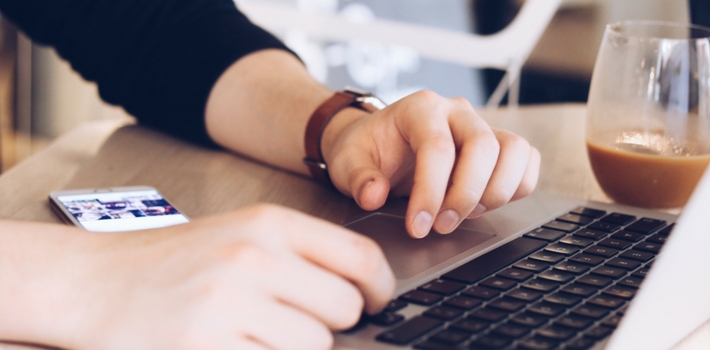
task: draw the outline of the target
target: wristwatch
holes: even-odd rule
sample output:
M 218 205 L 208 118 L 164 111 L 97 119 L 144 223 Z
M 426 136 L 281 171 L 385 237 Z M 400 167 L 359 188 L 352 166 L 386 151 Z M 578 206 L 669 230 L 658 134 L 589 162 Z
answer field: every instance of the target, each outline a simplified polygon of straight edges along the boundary
M 342 91 L 336 92 L 327 100 L 320 105 L 312 114 L 308 122 L 306 129 L 304 142 L 305 146 L 306 156 L 303 160 L 308 167 L 314 179 L 322 183 L 332 186 L 332 182 L 329 177 L 326 164 L 321 149 L 321 142 L 324 130 L 334 115 L 343 109 L 349 107 L 357 108 L 370 113 L 385 108 L 386 104 L 371 93 L 352 88 L 347 88 Z

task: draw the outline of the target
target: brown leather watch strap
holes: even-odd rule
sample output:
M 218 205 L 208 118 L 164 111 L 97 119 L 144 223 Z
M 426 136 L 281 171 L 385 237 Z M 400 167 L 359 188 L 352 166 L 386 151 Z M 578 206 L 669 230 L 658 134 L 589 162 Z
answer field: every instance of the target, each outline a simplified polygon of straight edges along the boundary
M 343 109 L 355 104 L 357 96 L 346 92 L 337 92 L 317 108 L 310 118 L 305 131 L 305 143 L 306 157 L 303 162 L 308 166 L 313 178 L 322 183 L 332 185 L 321 149 L 321 142 L 324 130 L 333 116 Z

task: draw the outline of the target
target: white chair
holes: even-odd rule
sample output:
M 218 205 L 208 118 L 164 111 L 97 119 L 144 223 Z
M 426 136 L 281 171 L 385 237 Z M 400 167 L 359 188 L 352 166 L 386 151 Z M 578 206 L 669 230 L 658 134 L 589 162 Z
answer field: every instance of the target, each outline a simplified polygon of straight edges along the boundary
M 516 18 L 503 30 L 495 34 L 486 36 L 382 19 L 376 19 L 365 23 L 351 21 L 337 14 L 300 12 L 294 4 L 257 0 L 236 0 L 238 7 L 255 23 L 275 33 L 296 29 L 314 39 L 321 41 L 339 41 L 346 42 L 354 40 L 376 42 L 387 45 L 409 47 L 423 57 L 478 68 L 495 68 L 507 71 L 505 75 L 486 104 L 487 109 L 498 107 L 507 90 L 509 92 L 509 105 L 517 105 L 519 90 L 519 80 L 521 68 L 558 8 L 562 0 L 526 0 Z

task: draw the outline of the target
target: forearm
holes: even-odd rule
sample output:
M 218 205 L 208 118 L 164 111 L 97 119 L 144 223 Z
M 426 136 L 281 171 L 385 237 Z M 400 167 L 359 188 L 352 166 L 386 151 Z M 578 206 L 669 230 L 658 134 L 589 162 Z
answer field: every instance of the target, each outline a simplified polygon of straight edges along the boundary
M 258 160 L 286 169 L 308 175 L 308 170 L 302 160 L 305 156 L 304 135 L 308 119 L 318 106 L 330 97 L 333 92 L 316 81 L 308 73 L 304 65 L 293 54 L 280 50 L 263 50 L 248 55 L 233 64 L 220 78 L 211 91 L 206 110 L 206 124 L 209 135 L 216 142 L 226 148 Z M 323 147 L 327 148 L 332 141 L 331 136 L 340 134 L 338 129 L 363 116 L 364 112 L 348 107 L 336 116 L 329 124 L 324 137 Z
M 79 337 L 78 328 L 84 312 L 82 296 L 83 292 L 79 274 L 91 263 L 82 260 L 82 255 L 77 253 L 82 246 L 85 247 L 92 242 L 89 233 L 67 226 L 5 221 L 0 219 L 0 309 L 2 313 L 0 320 L 0 339 L 26 341 L 72 348 L 76 345 L 74 337 Z

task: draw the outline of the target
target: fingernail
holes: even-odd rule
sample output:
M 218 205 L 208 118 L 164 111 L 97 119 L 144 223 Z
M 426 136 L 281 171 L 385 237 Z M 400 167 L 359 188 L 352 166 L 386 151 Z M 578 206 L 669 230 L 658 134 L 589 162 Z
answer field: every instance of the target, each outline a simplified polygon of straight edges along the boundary
M 448 209 L 440 213 L 437 217 L 435 226 L 440 233 L 449 233 L 454 230 L 455 227 L 458 223 L 460 219 L 459 215 L 452 209 Z
M 474 209 L 468 217 L 471 218 L 476 218 L 480 216 L 486 212 L 487 210 L 487 208 L 483 205 L 480 202 Z
M 413 234 L 415 238 L 422 238 L 426 236 L 429 232 L 431 227 L 432 221 L 432 215 L 425 211 L 421 211 L 423 212 L 418 213 L 414 219 L 413 224 Z

